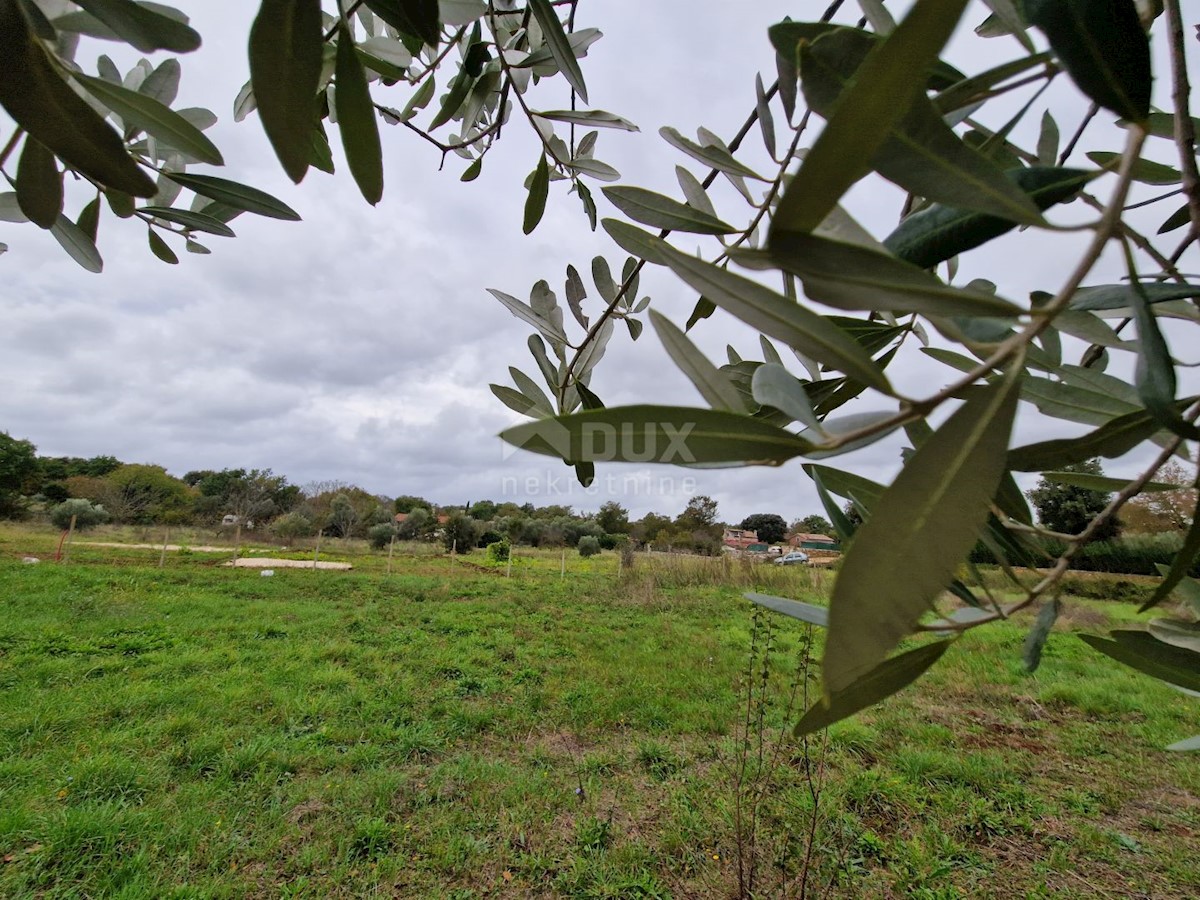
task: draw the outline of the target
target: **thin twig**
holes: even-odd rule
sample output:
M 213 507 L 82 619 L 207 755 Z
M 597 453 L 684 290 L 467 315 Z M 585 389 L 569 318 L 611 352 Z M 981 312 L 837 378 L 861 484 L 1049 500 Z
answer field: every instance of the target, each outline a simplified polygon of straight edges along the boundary
M 14 132 L 2 150 L 0 150 L 0 169 L 6 163 L 9 157 L 14 151 L 21 137 L 24 133 L 23 129 L 18 127 Z
M 1058 162 L 1059 167 L 1063 166 L 1074 150 L 1083 133 L 1099 111 L 1099 106 L 1093 102 L 1088 112 L 1080 123 L 1072 137 L 1060 155 Z
M 1170 55 L 1173 74 L 1174 134 L 1181 164 L 1183 191 L 1187 198 L 1191 224 L 1183 246 L 1171 260 L 1177 262 L 1186 246 L 1200 236 L 1200 175 L 1195 156 L 1195 132 L 1189 109 L 1189 96 L 1190 90 L 1184 44 L 1184 28 L 1178 0 L 1164 0 L 1164 11 L 1168 26 Z

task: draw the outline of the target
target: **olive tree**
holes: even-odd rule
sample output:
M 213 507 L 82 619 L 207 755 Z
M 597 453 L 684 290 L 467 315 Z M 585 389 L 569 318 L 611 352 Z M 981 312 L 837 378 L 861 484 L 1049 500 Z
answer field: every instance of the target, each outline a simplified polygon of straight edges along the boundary
M 622 460 L 707 466 L 773 465 L 801 458 L 846 553 L 826 611 L 788 598 L 753 598 L 781 613 L 827 627 L 822 699 L 799 721 L 801 733 L 820 728 L 904 688 L 950 650 L 959 635 L 1031 607 L 1041 609 L 1026 648 L 1034 666 L 1059 609 L 1056 591 L 1074 556 L 1175 457 L 1191 458 L 1200 435 L 1198 398 L 1180 391 L 1175 347 L 1194 341 L 1200 190 L 1181 0 L 917 0 L 898 23 L 884 2 L 833 0 L 819 19 L 775 24 L 743 127 L 734 134 L 659 132 L 679 164 L 676 197 L 625 183 L 603 187 L 603 200 L 619 214 L 601 220 L 595 182 L 620 182 L 620 172 L 600 159 L 600 131 L 636 128 L 618 113 L 591 108 L 581 60 L 600 32 L 581 23 L 587 4 L 546 0 L 353 0 L 262 0 L 249 38 L 250 81 L 236 101 L 239 118 L 255 110 L 286 173 L 298 183 L 310 168 L 329 169 L 333 123 L 359 191 L 374 204 L 384 190 L 380 118 L 464 161 L 463 180 L 473 179 L 502 135 L 525 123 L 539 146 L 527 183 L 523 231 L 538 228 L 552 191 L 564 187 L 623 253 L 561 263 L 562 306 L 548 276 L 527 289 L 495 285 L 490 293 L 529 327 L 530 372 L 512 366 L 512 385 L 491 385 L 499 401 L 532 420 L 503 432 L 507 442 L 564 460 L 589 484 L 597 463 Z M 180 68 L 172 58 L 123 73 L 103 57 L 94 76 L 73 63 L 79 34 L 115 35 L 143 51 L 188 52 L 201 40 L 180 16 L 123 0 L 0 0 L 0 102 L 16 124 L 0 155 L 16 193 L 0 195 L 0 213 L 51 230 L 78 263 L 98 272 L 97 225 L 102 206 L 150 226 L 150 250 L 168 263 L 178 258 L 168 239 L 203 253 L 202 235 L 229 233 L 228 220 L 243 212 L 294 220 L 294 211 L 259 190 L 188 167 L 223 163 L 203 131 L 211 113 L 169 109 Z M 1054 473 L 1094 457 L 1137 461 L 1133 473 L 1090 483 L 1112 497 L 1041 571 L 1019 568 L 1042 536 L 1016 478 Z M 703 406 L 605 406 L 593 377 L 620 322 L 636 340 L 647 322 L 705 402 Z M 1096 649 L 1185 689 L 1200 690 L 1200 648 L 1190 621 L 1157 619 L 1146 629 L 1083 637 Z M 743 322 L 761 335 L 753 359 L 731 350 L 723 366 L 704 355 L 686 332 L 717 314 Z M 1020 229 L 1055 249 L 1060 268 L 1027 297 L 1015 296 L 1011 249 Z M 699 299 L 684 327 L 654 309 L 638 289 L 646 266 L 656 266 Z M 981 539 L 1019 597 L 1003 605 L 959 580 L 959 565 Z M 856 474 L 853 452 L 903 433 L 904 467 L 888 486 Z M 1200 547 L 1195 524 L 1147 608 L 1176 593 L 1194 605 L 1200 586 L 1185 576 Z M 899 187 L 894 215 L 858 222 L 844 196 L 858 183 Z M 1022 442 L 1012 428 L 1022 403 L 1025 411 L 1085 428 L 1073 438 Z M 989 50 L 946 58 L 949 36 L 966 21 Z M 540 82 L 557 78 L 572 89 L 569 109 L 547 109 L 538 102 Z M 95 191 L 85 206 L 67 215 L 62 185 L 66 171 Z M 941 366 L 914 392 L 894 376 L 898 362 Z M 1123 278 L 1099 278 L 1097 263 L 1105 256 L 1122 261 Z M 1164 89 L 1152 106 L 1154 68 Z

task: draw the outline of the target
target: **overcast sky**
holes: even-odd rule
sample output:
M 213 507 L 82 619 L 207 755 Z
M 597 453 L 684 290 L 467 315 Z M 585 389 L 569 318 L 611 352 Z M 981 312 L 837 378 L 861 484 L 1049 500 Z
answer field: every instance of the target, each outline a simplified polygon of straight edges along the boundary
M 178 107 L 209 106 L 221 119 L 209 133 L 225 154 L 224 170 L 194 167 L 270 190 L 302 214 L 300 224 L 243 216 L 232 222 L 237 239 L 206 238 L 212 256 L 183 254 L 178 267 L 168 267 L 149 254 L 144 228 L 105 214 L 99 230 L 105 273 L 91 276 L 69 260 L 49 234 L 28 225 L 1 224 L 4 326 L 0 334 L 0 429 L 34 442 L 42 455 L 113 455 L 129 462 L 158 463 L 176 475 L 198 468 L 269 467 L 298 484 L 337 478 L 385 495 L 416 494 L 447 504 L 484 499 L 563 503 L 585 510 L 617 498 L 634 513 L 677 513 L 692 494 L 711 494 L 731 522 L 753 512 L 777 512 L 790 519 L 820 510 L 799 459 L 780 469 L 692 471 L 667 467 L 600 466 L 594 490 L 584 492 L 566 467 L 548 458 L 506 453 L 495 433 L 522 419 L 495 401 L 487 382 L 509 383 L 508 365 L 537 374 L 525 343 L 530 330 L 484 292 L 490 286 L 526 299 L 535 280 L 547 278 L 561 300 L 567 263 L 586 273 L 596 253 L 618 270 L 625 255 L 587 227 L 577 199 L 555 182 L 544 221 L 531 237 L 520 234 L 525 178 L 537 160 L 538 148 L 516 115 L 474 183 L 458 182 L 466 161 L 451 156 L 439 174 L 437 150 L 401 129 L 384 126 L 385 199 L 374 209 L 361 200 L 335 146 L 337 176 L 312 171 L 300 187 L 285 179 L 254 116 L 234 124 L 232 100 L 248 76 L 244 43 L 255 4 L 233 0 L 184 1 L 206 45 L 186 58 Z M 685 163 L 699 178 L 706 174 L 657 137 L 664 124 L 693 136 L 698 125 L 731 137 L 753 106 L 755 72 L 775 76 L 766 27 L 786 16 L 814 18 L 819 4 L 607 1 L 580 4 L 579 26 L 598 26 L 605 34 L 583 62 L 592 104 L 635 121 L 641 134 L 601 131 L 596 156 L 620 169 L 624 181 L 679 196 L 673 167 Z M 620 328 L 591 384 L 606 403 L 703 403 L 648 330 L 635 345 Z M 1031 289 L 1057 289 L 1077 241 L 1029 233 L 967 257 L 957 280 L 991 276 L 1019 303 Z M 720 364 L 730 342 L 748 358 L 760 358 L 756 337 L 720 312 L 694 330 L 693 338 Z M 899 211 L 900 192 L 874 182 L 854 189 L 848 205 L 882 237 Z M 642 285 L 658 309 L 682 325 L 696 298 L 689 288 L 650 266 Z M 950 370 L 931 366 L 913 346 L 889 372 L 900 389 L 919 395 L 950 379 Z M 836 464 L 888 481 L 898 467 L 900 439 L 885 441 Z M 1062 82 L 1047 95 L 1066 134 L 1085 109 L 1077 94 Z M 568 100 L 557 78 L 529 95 L 535 108 L 561 108 Z M 1023 415 L 1018 432 L 1025 440 L 1076 432 L 1074 426 L 1037 424 Z M 719 212 L 736 222 L 748 219 L 748 207 L 719 189 Z M 84 43 L 77 58 L 87 71 L 116 44 Z M 1083 149 L 1121 149 L 1113 129 L 1101 127 Z M 1121 269 L 1110 256 L 1089 283 L 1116 280 Z M 975 45 L 962 67 L 977 72 L 989 64 Z M 1014 106 L 999 103 L 984 119 L 998 126 Z M 398 89 L 376 95 L 382 102 L 401 107 L 407 95 Z M 880 409 L 883 400 L 867 396 L 849 411 Z M 1160 74 L 1154 98 L 1165 106 L 1170 85 Z M 748 159 L 766 169 L 757 134 Z M 987 13 L 978 3 L 963 22 L 973 27 Z M 1173 205 L 1150 212 L 1151 233 Z M 1170 144 L 1158 142 L 1155 157 L 1171 163 Z M 995 60 L 1009 57 L 1012 48 L 995 41 Z M 1060 214 L 1059 221 L 1080 219 L 1078 204 Z M 71 194 L 67 209 L 73 216 L 85 200 Z M 601 308 L 589 281 L 588 313 Z M 124 71 L 137 57 L 126 54 L 117 59 Z

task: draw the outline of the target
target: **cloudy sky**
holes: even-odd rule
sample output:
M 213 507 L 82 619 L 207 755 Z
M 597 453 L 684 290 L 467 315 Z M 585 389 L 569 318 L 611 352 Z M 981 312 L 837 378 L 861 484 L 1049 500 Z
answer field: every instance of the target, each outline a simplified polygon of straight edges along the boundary
M 300 224 L 243 216 L 234 221 L 237 239 L 208 238 L 212 256 L 181 254 L 180 266 L 168 267 L 149 254 L 143 228 L 105 215 L 99 230 L 105 273 L 89 275 L 69 260 L 50 235 L 31 226 L 0 223 L 4 326 L 0 333 L 0 430 L 32 440 L 45 455 L 114 455 L 128 462 L 156 462 L 177 475 L 194 468 L 269 467 L 298 483 L 338 478 L 386 495 L 413 493 L 448 504 L 483 499 L 563 503 L 587 510 L 616 497 L 634 513 L 679 511 L 693 493 L 711 494 L 729 521 L 760 510 L 795 517 L 820 510 L 798 460 L 778 470 L 689 471 L 666 467 L 600 466 L 596 486 L 586 493 L 555 460 L 505 452 L 495 433 L 521 419 L 494 400 L 488 382 L 509 383 L 508 365 L 537 372 L 525 344 L 529 330 L 484 291 L 490 286 L 526 299 L 535 280 L 547 278 L 562 300 L 566 265 L 588 271 L 592 256 L 603 253 L 618 270 L 625 255 L 587 227 L 576 198 L 554 183 L 545 219 L 530 237 L 520 234 L 525 178 L 537 160 L 537 143 L 515 118 L 474 183 L 459 183 L 466 162 L 451 156 L 440 173 L 438 151 L 402 129 L 384 126 L 385 199 L 374 209 L 361 200 L 340 159 L 336 177 L 313 171 L 299 187 L 283 176 L 254 116 L 234 124 L 232 102 L 248 75 L 244 44 L 255 4 L 231 0 L 181 1 L 206 43 L 186 59 L 178 107 L 209 106 L 221 119 L 210 132 L 228 162 L 220 174 L 269 190 L 301 213 Z M 678 196 L 673 169 L 680 164 L 705 174 L 657 137 L 664 124 L 692 136 L 699 125 L 731 137 L 753 106 L 755 73 L 774 78 L 766 26 L 785 17 L 814 18 L 818 4 L 606 1 L 581 4 L 579 23 L 605 32 L 583 64 L 593 105 L 635 121 L 642 133 L 601 132 L 596 156 L 620 169 L 624 181 Z M 650 328 L 635 345 L 623 329 L 615 335 L 591 385 L 608 405 L 638 402 L 697 404 L 703 402 L 663 353 Z M 966 258 L 958 280 L 991 276 L 1018 302 L 1032 289 L 1054 290 L 1069 268 L 1077 237 L 1051 241 L 1031 232 Z M 748 358 L 759 358 L 756 336 L 720 313 L 696 328 L 692 337 L 720 363 L 730 342 Z M 689 289 L 661 272 L 647 271 L 642 288 L 658 309 L 682 325 L 696 299 Z M 913 346 L 890 371 L 900 389 L 919 395 L 950 379 L 949 369 L 932 367 Z M 855 187 L 847 203 L 862 220 L 894 223 L 901 196 L 891 187 L 874 183 Z M 843 460 L 866 476 L 888 480 L 898 466 L 900 441 L 893 439 Z M 1067 134 L 1085 108 L 1062 78 L 1046 96 Z M 562 108 L 568 100 L 558 78 L 529 94 L 535 108 Z M 1078 430 L 1022 417 L 1019 436 L 1034 439 Z M 1115 130 L 1101 126 L 1084 141 L 1084 149 L 1121 149 Z M 748 207 L 718 188 L 718 211 L 735 221 L 748 220 Z M 87 71 L 115 44 L 84 43 L 77 58 Z M 1121 267 L 1109 256 L 1091 282 L 1115 280 Z M 975 72 L 989 65 L 976 44 L 961 66 Z M 757 135 L 750 136 L 748 161 L 767 169 Z M 996 126 L 1016 107 L 1002 102 L 984 118 Z M 377 100 L 401 107 L 407 95 L 380 90 Z M 880 408 L 882 400 L 865 397 L 851 412 Z M 1160 75 L 1155 100 L 1166 105 L 1169 85 Z M 1011 47 L 994 42 L 995 61 L 1011 56 Z M 973 27 L 987 12 L 978 5 L 964 21 Z M 1169 163 L 1171 147 L 1163 141 L 1153 152 Z M 1171 209 L 1154 208 L 1150 232 Z M 1058 220 L 1079 220 L 1084 212 L 1071 207 Z M 86 199 L 71 195 L 67 208 L 75 213 Z M 116 57 L 123 70 L 137 59 L 126 54 Z M 594 289 L 584 311 L 600 309 Z

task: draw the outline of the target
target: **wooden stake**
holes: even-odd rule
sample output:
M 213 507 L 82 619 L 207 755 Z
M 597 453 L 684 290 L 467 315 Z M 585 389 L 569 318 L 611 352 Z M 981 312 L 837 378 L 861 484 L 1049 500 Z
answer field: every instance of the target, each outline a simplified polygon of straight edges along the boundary
M 239 520 L 236 527 L 235 542 L 234 556 L 233 558 L 235 564 L 238 559 L 240 554 L 240 543 L 242 526 Z
M 514 548 L 510 546 L 508 555 L 506 577 L 511 578 L 512 561 L 514 553 Z
M 77 517 L 76 515 L 72 515 L 69 526 L 63 557 L 63 562 L 65 563 L 69 561 L 70 551 L 74 532 L 76 527 Z
M 321 538 L 324 530 L 319 530 L 317 537 L 313 560 L 313 570 L 317 569 L 317 563 L 319 554 Z
M 165 563 L 165 557 L 169 540 L 169 536 L 170 532 L 168 527 L 165 531 L 162 548 L 160 553 L 159 568 L 163 568 Z
M 560 571 L 560 579 L 565 579 L 565 546 L 562 551 Z
M 389 546 L 387 569 L 387 574 L 390 575 L 392 571 L 392 563 L 395 540 L 395 534 L 393 534 Z

